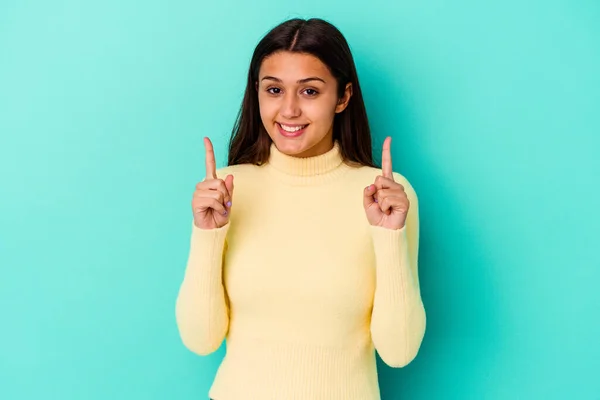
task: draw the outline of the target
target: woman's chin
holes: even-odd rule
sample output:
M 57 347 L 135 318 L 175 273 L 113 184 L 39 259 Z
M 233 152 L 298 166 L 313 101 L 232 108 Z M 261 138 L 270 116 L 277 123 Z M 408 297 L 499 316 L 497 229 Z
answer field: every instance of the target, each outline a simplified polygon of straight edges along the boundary
M 318 155 L 329 150 L 331 146 L 325 143 L 326 138 L 316 141 L 311 141 L 309 136 L 305 134 L 300 135 L 299 137 L 293 138 L 285 137 L 276 131 L 271 137 L 277 148 L 282 153 L 291 156 L 304 158 Z
M 302 153 L 309 149 L 302 143 L 302 141 L 296 140 L 291 140 L 284 138 L 279 137 L 275 142 L 275 143 L 279 151 L 287 155 L 293 156 L 297 156 Z

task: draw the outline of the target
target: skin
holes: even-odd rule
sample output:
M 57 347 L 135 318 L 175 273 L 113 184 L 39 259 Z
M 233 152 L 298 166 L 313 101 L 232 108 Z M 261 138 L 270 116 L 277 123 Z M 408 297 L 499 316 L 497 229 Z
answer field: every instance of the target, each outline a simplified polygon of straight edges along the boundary
M 344 111 L 352 95 L 352 85 L 348 82 L 342 99 L 337 96 L 337 82 L 326 65 L 317 58 L 308 54 L 281 51 L 275 53 L 264 59 L 260 67 L 258 80 L 256 83 L 261 119 L 268 134 L 279 150 L 285 154 L 297 157 L 309 157 L 321 155 L 333 148 L 333 122 L 335 114 Z M 290 125 L 308 125 L 304 134 L 295 138 L 287 138 L 280 133 L 278 123 Z
M 363 195 L 363 203 L 367 218 L 371 225 L 395 230 L 402 229 L 405 225 L 406 219 L 410 205 L 404 186 L 394 180 L 392 165 L 391 149 L 391 137 L 387 137 L 384 142 L 382 152 L 382 175 L 378 175 L 373 183 L 365 188 Z
M 309 157 L 321 155 L 333 148 L 333 122 L 335 114 L 344 111 L 352 95 L 352 84 L 346 85 L 343 98 L 337 98 L 337 83 L 325 65 L 317 58 L 311 55 L 287 52 L 278 52 L 265 59 L 259 71 L 259 79 L 256 85 L 259 100 L 261 119 L 267 132 L 279 150 L 285 154 L 296 157 Z M 382 152 L 382 174 L 377 176 L 372 184 L 363 189 L 363 204 L 369 224 L 389 229 L 400 229 L 404 227 L 410 204 L 403 186 L 394 180 L 391 153 L 391 137 L 387 137 L 384 142 Z M 232 204 L 234 185 L 232 175 L 227 175 L 225 180 L 217 178 L 215 156 L 210 138 L 204 137 L 206 178 L 196 185 L 192 201 L 192 207 L 195 225 L 201 229 L 213 229 L 222 227 L 228 223 Z M 301 136 L 294 138 L 286 138 L 279 132 L 278 123 L 294 125 L 309 125 Z
M 192 205 L 195 226 L 202 229 L 212 229 L 219 228 L 225 225 L 229 222 L 229 213 L 232 205 L 234 185 L 233 182 L 234 178 L 231 174 L 226 176 L 225 180 L 218 178 L 216 172 L 216 163 L 213 146 L 209 138 L 205 136 L 204 140 L 205 152 L 205 162 L 206 178 L 201 182 L 197 183 L 193 196 Z

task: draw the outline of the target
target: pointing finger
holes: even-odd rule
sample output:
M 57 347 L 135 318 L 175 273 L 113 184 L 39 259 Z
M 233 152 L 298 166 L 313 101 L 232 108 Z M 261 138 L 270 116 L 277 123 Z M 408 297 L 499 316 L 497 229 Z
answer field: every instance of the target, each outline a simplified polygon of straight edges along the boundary
M 391 155 L 390 149 L 391 147 L 391 137 L 387 137 L 384 142 L 383 146 L 382 159 L 382 175 L 387 178 L 393 179 L 393 173 Z
M 206 177 L 212 179 L 217 179 L 216 172 L 216 164 L 213 146 L 209 138 L 205 136 L 204 143 L 206 152 L 205 156 L 206 170 Z

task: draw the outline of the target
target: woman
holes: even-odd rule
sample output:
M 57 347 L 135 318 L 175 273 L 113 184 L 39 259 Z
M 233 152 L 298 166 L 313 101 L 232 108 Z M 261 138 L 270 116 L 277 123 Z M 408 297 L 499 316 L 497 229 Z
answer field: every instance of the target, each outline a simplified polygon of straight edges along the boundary
M 225 338 L 227 350 L 208 395 L 215 400 L 309 400 L 380 400 L 375 352 L 391 367 L 404 367 L 416 356 L 425 332 L 426 316 L 420 293 L 417 268 L 419 228 L 417 195 L 408 180 L 392 170 L 389 137 L 384 141 L 381 170 L 373 164 L 370 130 L 354 63 L 347 41 L 335 27 L 320 19 L 291 19 L 274 28 L 258 44 L 251 60 L 244 100 L 230 140 L 228 166 L 217 170 L 211 141 L 205 137 L 207 177 L 197 185 L 192 199 L 193 221 L 189 259 L 176 304 L 177 325 L 184 344 L 195 353 L 206 355 L 218 349 Z

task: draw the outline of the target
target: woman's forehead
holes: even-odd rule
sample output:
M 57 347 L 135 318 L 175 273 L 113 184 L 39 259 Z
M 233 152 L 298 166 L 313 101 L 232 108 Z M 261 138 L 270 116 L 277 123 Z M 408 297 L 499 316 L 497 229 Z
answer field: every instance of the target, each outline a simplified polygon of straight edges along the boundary
M 296 53 L 295 52 L 277 52 L 265 58 L 262 63 L 259 73 L 259 80 L 267 76 L 276 78 L 286 83 L 297 83 L 297 81 L 313 77 L 319 78 L 327 83 L 333 78 L 327 67 L 321 60 L 314 56 L 306 53 Z

